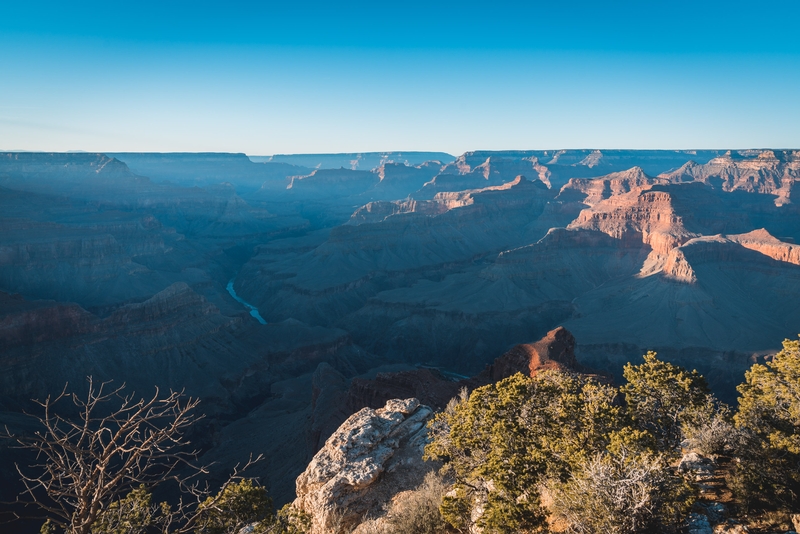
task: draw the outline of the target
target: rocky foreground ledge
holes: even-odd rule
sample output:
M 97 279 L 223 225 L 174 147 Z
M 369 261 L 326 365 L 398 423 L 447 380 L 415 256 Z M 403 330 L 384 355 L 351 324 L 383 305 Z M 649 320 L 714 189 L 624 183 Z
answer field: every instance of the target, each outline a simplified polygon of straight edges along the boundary
M 417 488 L 427 473 L 438 466 L 420 461 L 427 438 L 427 423 L 433 415 L 433 410 L 414 398 L 389 400 L 382 409 L 365 408 L 349 417 L 327 441 L 296 481 L 297 495 L 294 506 L 313 517 L 310 534 L 337 534 L 348 531 L 372 514 L 381 511 L 396 493 Z

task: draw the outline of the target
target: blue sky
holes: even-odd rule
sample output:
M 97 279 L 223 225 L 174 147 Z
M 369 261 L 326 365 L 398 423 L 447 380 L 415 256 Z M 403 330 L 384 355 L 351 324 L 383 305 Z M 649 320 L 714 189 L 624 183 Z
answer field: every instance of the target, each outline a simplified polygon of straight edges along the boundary
M 232 151 L 253 154 L 403 150 L 443 150 L 456 154 L 475 149 L 591 147 L 604 148 L 693 148 L 800 147 L 800 2 L 630 2 L 458 2 L 348 3 L 294 2 L 274 3 L 150 2 L 27 2 L 3 2 L 0 29 L 0 149 L 119 151 Z

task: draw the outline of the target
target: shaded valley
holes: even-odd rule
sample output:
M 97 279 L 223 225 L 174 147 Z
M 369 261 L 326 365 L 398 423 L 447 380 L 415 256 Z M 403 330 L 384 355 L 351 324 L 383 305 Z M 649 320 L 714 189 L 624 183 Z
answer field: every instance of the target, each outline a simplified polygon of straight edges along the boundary
M 340 423 L 363 406 L 380 407 L 392 396 L 417 398 L 439 408 L 463 386 L 501 376 L 503 362 L 521 356 L 551 362 L 534 342 L 550 334 L 570 346 L 569 353 L 604 376 L 619 378 L 623 364 L 653 349 L 663 358 L 703 372 L 720 398 L 731 401 L 747 367 L 780 349 L 780 342 L 800 331 L 800 151 L 717 151 L 534 150 L 467 153 L 455 158 L 443 153 L 398 153 L 248 157 L 242 154 L 82 154 L 0 153 L 0 420 L 13 428 L 26 428 L 21 414 L 31 402 L 68 387 L 81 391 L 85 377 L 120 382 L 147 396 L 156 387 L 199 397 L 206 417 L 195 437 L 204 461 L 215 461 L 217 477 L 253 452 L 268 457 L 253 468 L 279 504 L 294 499 L 294 479 Z M 0 447 L 0 474 L 13 480 L 10 464 L 16 453 Z M 8 485 L 0 499 L 9 500 L 17 489 Z M 560 325 L 575 335 L 564 342 Z

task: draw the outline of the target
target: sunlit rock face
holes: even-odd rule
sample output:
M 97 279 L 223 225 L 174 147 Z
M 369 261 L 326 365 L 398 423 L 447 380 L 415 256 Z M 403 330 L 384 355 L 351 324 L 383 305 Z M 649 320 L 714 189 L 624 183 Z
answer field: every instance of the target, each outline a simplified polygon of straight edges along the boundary
M 435 466 L 422 462 L 423 448 L 427 441 L 427 423 L 433 415 L 432 410 L 413 399 L 390 399 L 384 407 L 376 410 L 365 408 L 349 417 L 327 440 L 324 446 L 314 457 L 306 469 L 297 479 L 297 495 L 294 506 L 310 515 L 312 519 L 311 534 L 337 534 L 348 532 L 370 512 L 381 509 L 399 492 L 416 488 L 422 481 L 426 472 L 433 470 Z
M 781 151 L 765 150 L 763 151 L 750 151 L 728 152 L 701 165 L 694 162 L 689 162 L 676 171 L 662 175 L 665 179 L 685 181 L 699 181 L 726 191 L 742 190 L 746 192 L 775 195 L 784 202 L 793 185 L 800 179 L 800 152 L 783 150 Z

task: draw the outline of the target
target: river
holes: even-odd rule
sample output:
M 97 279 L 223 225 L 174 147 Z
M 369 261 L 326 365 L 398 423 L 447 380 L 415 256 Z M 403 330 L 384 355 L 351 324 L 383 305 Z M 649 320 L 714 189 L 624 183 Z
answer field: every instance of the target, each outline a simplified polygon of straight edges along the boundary
M 260 314 L 257 308 L 246 301 L 237 295 L 234 289 L 234 278 L 229 281 L 226 288 L 230 295 L 237 301 L 246 307 L 249 311 L 250 315 L 256 319 L 259 323 L 263 324 L 267 324 L 267 323 Z

